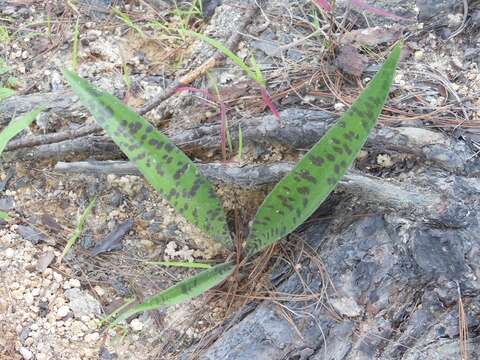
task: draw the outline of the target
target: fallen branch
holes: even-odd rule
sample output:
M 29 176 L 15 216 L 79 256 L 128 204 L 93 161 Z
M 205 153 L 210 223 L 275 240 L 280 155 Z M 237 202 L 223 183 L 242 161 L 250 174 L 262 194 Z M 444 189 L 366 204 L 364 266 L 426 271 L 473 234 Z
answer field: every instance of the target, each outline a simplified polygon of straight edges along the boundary
M 353 171 L 349 171 L 340 182 L 339 189 L 360 198 L 362 202 L 377 211 L 399 212 L 415 220 L 421 219 L 451 227 L 460 227 L 465 226 L 468 216 L 468 211 L 458 200 L 448 199 L 442 194 L 427 190 L 417 186 L 401 184 L 395 181 L 369 176 Z M 275 183 L 294 167 L 292 163 L 281 162 L 265 165 L 248 165 L 242 166 L 218 163 L 198 164 L 201 173 L 210 180 L 232 185 L 252 187 Z M 87 162 L 58 162 L 53 170 L 63 173 L 78 173 L 94 175 L 104 174 L 127 175 L 141 175 L 133 163 L 125 161 L 89 161 Z
M 475 152 L 463 142 L 448 137 L 440 133 L 420 128 L 404 127 L 384 127 L 374 130 L 367 141 L 366 148 L 379 152 L 393 152 L 410 154 L 424 161 L 428 161 L 440 168 L 459 174 L 473 174 L 479 171 L 480 165 L 475 157 Z M 244 145 L 261 144 L 278 144 L 299 151 L 307 150 L 322 137 L 328 128 L 336 120 L 328 113 L 321 111 L 291 108 L 282 112 L 282 125 L 271 115 L 248 119 L 241 124 L 243 132 Z M 8 158 L 20 160 L 34 160 L 47 159 L 58 160 L 72 159 L 77 156 L 76 160 L 86 159 L 92 156 L 103 159 L 120 159 L 124 157 L 114 143 L 106 137 L 92 136 L 52 144 L 42 145 L 26 149 L 21 149 L 5 154 Z M 166 133 L 175 144 L 187 152 L 194 152 L 199 149 L 206 150 L 214 150 L 219 148 L 220 124 L 206 124 L 190 129 L 183 129 L 173 133 Z M 238 130 L 233 126 L 231 133 L 233 144 L 238 141 Z

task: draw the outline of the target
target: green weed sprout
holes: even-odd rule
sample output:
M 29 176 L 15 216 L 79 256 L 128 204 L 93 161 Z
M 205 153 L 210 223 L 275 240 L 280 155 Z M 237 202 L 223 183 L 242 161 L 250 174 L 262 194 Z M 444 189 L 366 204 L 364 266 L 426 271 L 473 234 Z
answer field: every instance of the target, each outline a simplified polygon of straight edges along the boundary
M 351 107 L 302 158 L 296 165 L 274 188 L 260 206 L 249 230 L 242 256 L 251 257 L 293 231 L 311 215 L 333 190 L 346 172 L 365 142 L 379 115 L 387 98 L 400 55 L 401 43 L 395 47 L 379 71 Z M 144 119 L 113 96 L 97 89 L 71 71 L 64 70 L 64 75 L 81 102 L 87 107 L 98 123 L 135 165 L 153 187 L 188 221 L 233 252 L 234 246 L 224 212 L 210 182 L 202 176 L 193 162 L 164 135 L 156 130 Z M 137 313 L 179 303 L 196 297 L 227 279 L 235 268 L 235 263 L 227 262 L 212 267 L 167 289 L 124 311 L 112 322 L 111 326 Z M 253 71 L 255 77 L 259 75 Z
M 89 203 L 85 209 L 80 216 L 78 222 L 74 231 L 70 238 L 69 238 L 65 247 L 58 261 L 59 264 L 74 245 L 82 232 L 87 218 L 91 213 L 96 201 L 96 197 L 89 202 Z

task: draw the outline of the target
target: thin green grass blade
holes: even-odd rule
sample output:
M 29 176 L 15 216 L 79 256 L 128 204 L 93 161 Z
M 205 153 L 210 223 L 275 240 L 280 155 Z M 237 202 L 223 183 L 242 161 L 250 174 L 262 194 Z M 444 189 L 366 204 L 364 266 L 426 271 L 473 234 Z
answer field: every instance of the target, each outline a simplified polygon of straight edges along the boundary
M 234 53 L 218 40 L 214 39 L 203 34 L 199 33 L 189 30 L 182 30 L 187 34 L 197 38 L 206 43 L 214 47 L 221 52 L 232 61 L 237 65 L 251 78 L 262 86 L 266 85 L 262 75 L 258 76 L 255 66 L 250 67 L 237 55 Z
M 180 261 L 147 261 L 146 263 L 150 265 L 155 265 L 171 267 L 196 268 L 194 269 L 208 269 L 212 267 L 213 266 L 207 263 L 204 263 L 185 261 L 184 262 Z
M 296 229 L 301 224 L 314 212 L 336 186 L 341 178 L 346 172 L 365 142 L 369 133 L 374 126 L 388 95 L 398 61 L 402 44 L 398 43 L 382 67 L 352 106 L 303 158 L 299 162 L 290 173 L 281 180 L 263 202 L 256 215 L 246 241 L 246 255 L 252 255 Z
M 200 295 L 222 282 L 232 273 L 235 267 L 233 263 L 223 263 L 202 272 L 192 277 L 182 281 L 175 285 L 147 299 L 144 303 L 137 305 L 120 314 L 120 316 L 110 325 L 112 326 L 126 319 L 134 314 L 167 306 L 175 305 L 184 302 Z
M 237 159 L 240 163 L 242 159 L 243 149 L 243 132 L 240 124 L 238 124 L 238 148 Z
M 81 101 L 90 111 L 98 123 L 136 166 L 154 188 L 192 224 L 202 230 L 227 247 L 233 247 L 224 212 L 211 184 L 202 176 L 193 162 L 164 135 L 157 131 L 144 119 L 113 96 L 92 87 L 87 81 L 70 71 L 65 70 L 64 75 Z
M 9 88 L 3 87 L 1 87 L 0 90 L 0 101 L 5 99 L 15 94 L 15 91 Z
M 78 48 L 80 32 L 80 18 L 77 18 L 74 29 L 73 39 L 72 52 L 72 67 L 73 71 L 77 71 L 78 63 Z
M 7 221 L 9 221 L 11 218 L 7 212 L 1 211 L 0 212 L 0 220 Z
M 81 234 L 83 230 L 87 218 L 91 213 L 93 208 L 96 202 L 96 197 L 89 202 L 89 203 L 79 218 L 75 230 L 71 236 L 68 240 L 66 245 L 58 261 L 59 264 L 74 245 Z
M 5 148 L 7 144 L 11 139 L 29 126 L 35 119 L 39 115 L 42 110 L 40 107 L 34 110 L 11 121 L 3 130 L 0 134 L 0 155 Z
M 101 327 L 108 322 L 113 318 L 114 318 L 120 313 L 127 307 L 135 301 L 135 298 L 129 298 L 124 301 L 124 303 L 114 310 L 108 315 L 104 317 L 98 321 L 98 326 Z

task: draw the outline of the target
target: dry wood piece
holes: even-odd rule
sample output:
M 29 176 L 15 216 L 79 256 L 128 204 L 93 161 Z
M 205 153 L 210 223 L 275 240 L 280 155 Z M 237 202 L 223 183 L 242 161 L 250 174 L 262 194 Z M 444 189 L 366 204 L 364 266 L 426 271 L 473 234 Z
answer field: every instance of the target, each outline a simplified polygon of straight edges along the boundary
M 62 114 L 62 116 L 71 116 L 75 113 L 86 113 L 86 112 L 76 96 L 69 90 L 62 90 L 58 91 L 45 93 L 38 93 L 26 95 L 14 95 L 5 99 L 0 102 L 0 124 L 6 124 L 14 117 L 31 111 L 36 107 L 41 105 L 45 107 L 45 111 L 58 114 Z
M 475 155 L 475 151 L 465 143 L 448 137 L 443 134 L 422 128 L 404 127 L 382 127 L 374 130 L 367 141 L 367 149 L 372 149 L 378 152 L 394 152 L 413 155 L 438 167 L 459 174 L 476 174 L 480 169 L 480 165 Z M 295 150 L 307 150 L 320 139 L 328 128 L 335 120 L 330 114 L 322 111 L 292 108 L 281 112 L 282 124 L 272 115 L 248 119 L 242 122 L 243 140 L 246 145 L 262 143 L 267 144 L 280 144 Z M 99 159 L 118 159 L 122 158 L 121 152 L 112 141 L 106 137 L 98 136 L 92 136 L 29 148 L 5 153 L 6 158 L 28 160 L 50 159 L 59 161 L 69 159 L 82 160 L 93 156 Z M 190 129 L 183 129 L 177 132 L 167 134 L 175 144 L 185 151 L 194 151 L 199 149 L 212 150 L 219 148 L 220 124 L 206 124 Z M 231 130 L 232 140 L 235 144 L 238 140 L 238 131 L 234 126 Z
M 453 198 L 448 198 L 441 194 L 434 191 L 427 191 L 420 186 L 406 185 L 390 180 L 386 180 L 350 171 L 340 182 L 339 188 L 362 199 L 362 203 L 381 211 L 389 212 L 393 211 L 403 213 L 410 218 L 440 223 L 445 226 L 454 227 L 464 226 L 466 221 L 470 220 L 469 213 L 461 201 Z M 213 181 L 240 186 L 252 187 L 275 183 L 294 167 L 292 163 L 276 163 L 265 165 L 247 165 L 243 166 L 216 163 L 212 164 L 198 164 L 199 169 L 204 176 Z M 90 161 L 86 162 L 58 162 L 53 170 L 65 173 L 135 175 L 141 175 L 134 164 L 126 161 Z

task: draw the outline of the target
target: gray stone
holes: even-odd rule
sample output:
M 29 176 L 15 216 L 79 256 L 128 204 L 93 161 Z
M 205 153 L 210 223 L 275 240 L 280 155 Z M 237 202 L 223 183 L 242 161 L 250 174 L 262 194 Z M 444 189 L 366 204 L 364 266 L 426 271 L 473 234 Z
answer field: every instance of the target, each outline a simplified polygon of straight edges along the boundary
M 26 240 L 30 241 L 34 244 L 38 244 L 38 243 L 43 241 L 43 242 L 47 241 L 47 237 L 45 235 L 35 228 L 30 226 L 18 225 L 17 229 L 19 234 Z
M 8 211 L 14 208 L 14 202 L 12 197 L 10 196 L 6 196 L 1 198 L 0 199 L 0 210 L 4 211 Z
M 83 316 L 88 316 L 95 315 L 97 316 L 101 314 L 101 307 L 99 302 L 91 295 L 77 288 L 72 288 L 65 291 L 65 295 L 69 300 L 69 306 L 73 313 L 75 318 L 79 319 Z

